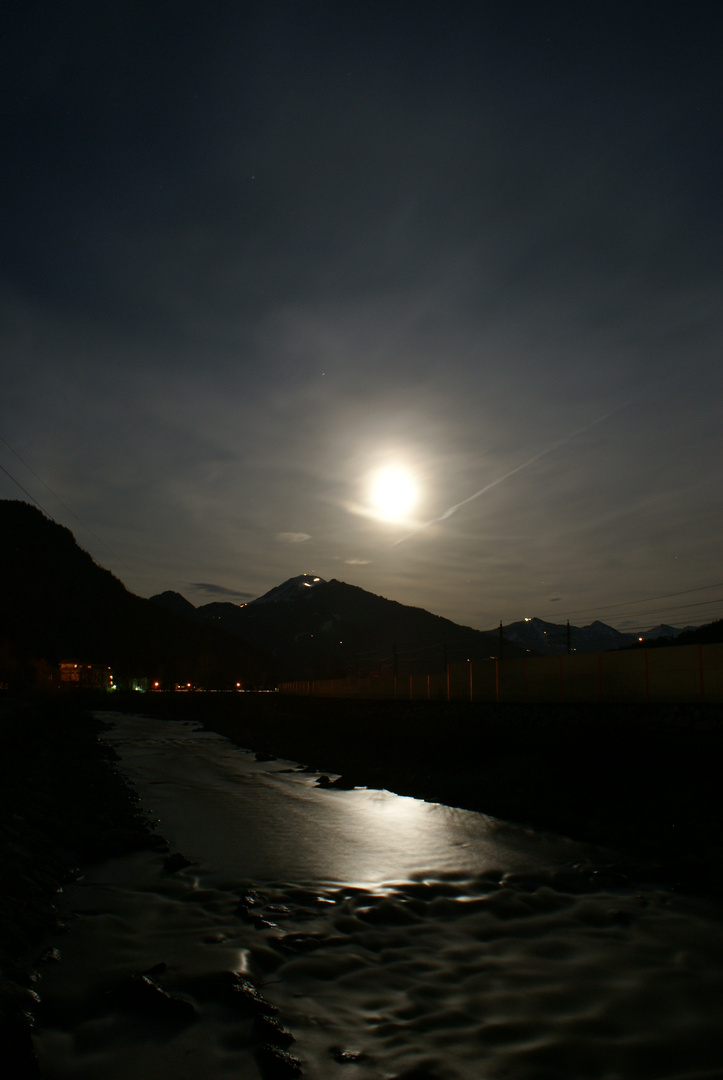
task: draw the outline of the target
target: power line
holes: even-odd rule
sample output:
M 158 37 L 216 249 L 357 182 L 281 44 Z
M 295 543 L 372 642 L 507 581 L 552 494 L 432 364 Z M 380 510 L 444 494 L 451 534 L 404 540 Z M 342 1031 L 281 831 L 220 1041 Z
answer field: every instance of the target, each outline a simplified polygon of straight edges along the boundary
M 641 612 L 633 613 L 640 618 L 650 615 L 668 612 L 672 612 L 681 611 L 689 608 L 693 608 L 713 604 L 723 604 L 723 598 L 717 598 L 712 600 L 697 602 L 669 607 L 655 609 L 645 612 Z
M 31 473 L 75 520 L 96 540 L 117 559 L 122 562 L 124 561 L 98 536 L 93 531 L 58 495 L 39 475 L 8 442 L 4 437 L 0 435 L 0 441 L 11 450 L 11 451 Z
M 723 604 L 723 597 L 719 597 L 710 600 L 693 602 L 675 605 L 669 605 L 664 607 L 629 613 L 630 617 L 647 618 L 648 616 L 667 612 L 672 613 L 682 611 L 689 608 L 718 604 Z M 608 615 L 607 617 L 617 617 Z
M 564 612 L 563 617 L 567 617 L 571 615 L 602 611 L 611 609 L 616 610 L 623 607 L 642 604 L 684 595 L 688 595 L 692 593 L 709 589 L 723 587 L 723 582 L 680 591 L 669 594 L 664 594 L 657 596 L 613 604 L 591 607 Z
M 0 464 L 0 469 L 19 488 L 51 521 L 55 521 L 51 514 L 33 497 L 13 475 Z
M 82 528 L 113 556 L 117 561 L 132 573 L 138 573 L 123 559 L 78 516 L 24 459 L 4 437 L 0 434 L 0 440 L 73 518 L 80 524 Z M 56 520 L 7 470 L 0 465 L 0 469 L 15 483 L 50 520 L 57 524 Z

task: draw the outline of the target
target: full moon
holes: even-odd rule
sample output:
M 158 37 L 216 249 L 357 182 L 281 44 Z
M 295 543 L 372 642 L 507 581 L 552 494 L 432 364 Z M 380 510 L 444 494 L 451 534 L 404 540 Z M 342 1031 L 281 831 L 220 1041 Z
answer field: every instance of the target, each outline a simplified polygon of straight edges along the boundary
M 417 499 L 417 487 L 411 475 L 405 469 L 389 467 L 379 471 L 373 478 L 371 488 L 371 502 L 378 516 L 384 520 L 395 521 L 405 518 L 414 505 Z

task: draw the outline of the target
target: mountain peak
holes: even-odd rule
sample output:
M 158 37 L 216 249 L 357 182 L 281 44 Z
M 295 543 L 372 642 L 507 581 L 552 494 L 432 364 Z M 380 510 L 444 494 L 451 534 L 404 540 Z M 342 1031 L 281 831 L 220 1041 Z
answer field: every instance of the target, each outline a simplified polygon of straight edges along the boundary
M 186 618 L 197 618 L 197 609 L 181 594 L 175 591 L 168 590 L 150 597 L 150 601 L 160 607 L 164 608 L 168 611 Z
M 306 598 L 317 584 L 325 584 L 324 579 L 314 575 L 305 573 L 287 580 L 251 602 L 253 604 L 288 602 Z

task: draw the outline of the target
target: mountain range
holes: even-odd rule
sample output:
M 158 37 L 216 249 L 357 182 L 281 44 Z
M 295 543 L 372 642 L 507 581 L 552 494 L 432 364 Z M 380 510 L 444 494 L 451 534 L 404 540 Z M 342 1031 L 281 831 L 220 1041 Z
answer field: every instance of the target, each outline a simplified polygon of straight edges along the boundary
M 422 609 L 404 605 L 337 580 L 325 580 L 314 575 L 304 574 L 291 578 L 246 605 L 214 602 L 195 608 L 180 594 L 168 591 L 150 599 L 168 611 L 201 622 L 212 622 L 272 655 L 280 679 L 340 677 L 350 674 L 372 675 L 424 673 L 444 669 L 445 664 L 469 659 L 480 660 L 497 654 L 499 639 L 497 631 L 484 632 L 460 625 Z M 526 650 L 512 643 L 511 654 L 520 655 Z
M 443 669 L 446 663 L 487 658 L 491 656 L 554 655 L 568 652 L 568 627 L 534 618 L 503 625 L 501 650 L 499 629 L 485 632 L 462 626 L 421 609 L 402 605 L 342 582 L 304 573 L 289 579 L 248 604 L 214 602 L 195 608 L 179 593 L 167 592 L 150 598 L 157 605 L 187 618 L 213 622 L 272 654 L 284 678 L 324 677 L 351 674 L 419 674 Z M 594 652 L 627 647 L 640 640 L 639 633 L 623 633 L 597 620 L 588 626 L 569 628 L 569 651 Z M 676 637 L 683 630 L 662 625 L 645 632 L 645 640 Z
M 509 624 L 503 627 L 504 638 L 538 655 L 562 655 L 568 651 L 568 643 L 571 652 L 588 653 L 624 648 L 642 641 L 648 644 L 662 638 L 673 639 L 694 627 L 678 628 L 662 624 L 643 632 L 621 632 L 597 619 L 589 625 L 581 627 L 570 625 L 568 642 L 568 624 L 556 624 L 536 618 L 531 618 Z
M 195 607 L 178 592 L 165 592 L 148 599 L 136 596 L 78 546 L 71 532 L 26 503 L 0 500 L 0 686 L 32 685 L 44 670 L 68 659 L 111 666 L 121 682 L 137 675 L 166 687 L 189 683 L 209 689 L 273 685 L 286 679 L 339 677 L 345 675 L 418 674 L 444 670 L 445 664 L 494 656 L 551 655 L 568 651 L 568 627 L 532 618 L 487 631 L 465 627 L 420 608 L 404 605 L 343 582 L 305 574 L 290 578 L 246 605 L 218 602 Z M 620 632 L 597 620 L 587 627 L 569 627 L 571 651 L 586 652 L 633 646 L 641 635 L 647 644 L 669 644 L 674 640 L 720 640 L 723 623 L 691 632 L 661 625 L 642 635 Z

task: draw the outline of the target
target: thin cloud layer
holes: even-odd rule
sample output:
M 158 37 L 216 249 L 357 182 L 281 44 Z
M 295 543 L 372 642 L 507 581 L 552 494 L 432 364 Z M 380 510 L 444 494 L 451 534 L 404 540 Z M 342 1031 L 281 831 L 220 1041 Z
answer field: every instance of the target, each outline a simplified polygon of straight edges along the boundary
M 324 578 L 340 560 L 356 585 L 482 628 L 543 611 L 552 594 L 562 613 L 715 583 L 721 527 L 721 285 L 719 132 L 723 11 L 712 4 L 660 13 L 653 5 L 599 6 L 452 4 L 434 11 L 410 4 L 312 7 L 282 3 L 256 12 L 237 4 L 106 9 L 72 1 L 38 20 L 32 3 L 8 11 L 0 72 L 6 105 L 0 123 L 13 153 L 3 159 L 0 252 L 3 377 L 0 434 L 22 459 L 0 446 L 0 498 L 34 496 L 132 589 L 145 595 L 208 580 L 230 597 L 254 597 L 311 565 Z M 365 508 L 365 481 L 372 470 L 402 460 L 419 482 L 418 531 L 344 508 Z
M 303 543 L 311 539 L 310 535 L 306 533 L 296 532 L 283 532 L 277 534 L 276 538 L 279 542 L 289 544 L 296 544 Z

